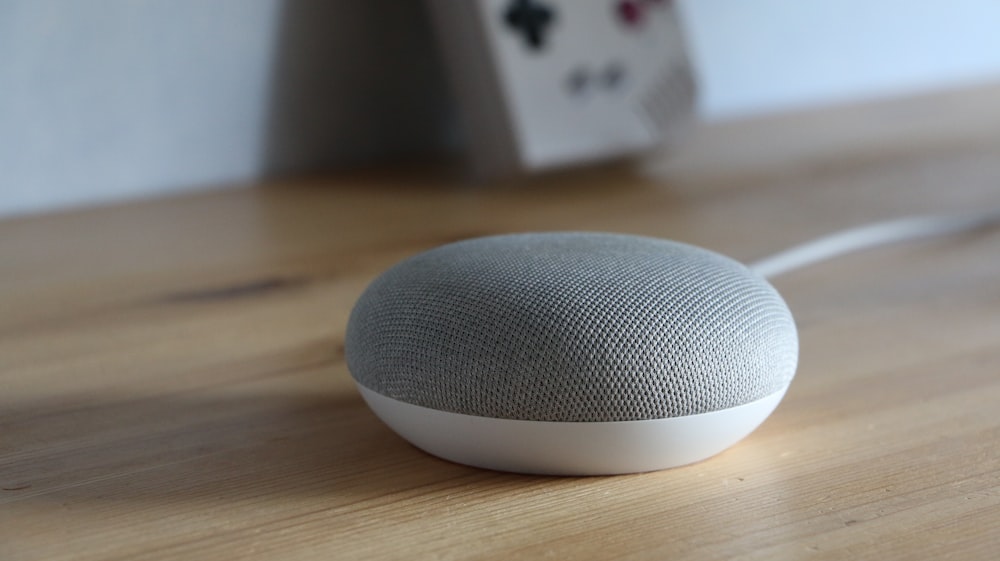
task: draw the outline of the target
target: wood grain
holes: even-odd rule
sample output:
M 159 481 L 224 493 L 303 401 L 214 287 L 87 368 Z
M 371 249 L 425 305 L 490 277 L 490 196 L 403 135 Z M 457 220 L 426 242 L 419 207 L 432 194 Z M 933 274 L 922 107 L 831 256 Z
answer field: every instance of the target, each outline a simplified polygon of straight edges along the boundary
M 1 222 L 0 240 L 0 560 L 123 559 L 881 559 L 996 559 L 1000 542 L 1000 231 L 871 250 L 776 279 L 799 323 L 802 351 L 799 374 L 779 410 L 751 437 L 718 457 L 681 469 L 619 477 L 547 478 L 488 472 L 441 461 L 413 449 L 380 424 L 360 401 L 344 364 L 342 342 L 348 310 L 368 281 L 400 258 L 444 242 L 482 234 L 531 230 L 580 229 L 628 232 L 679 239 L 748 260 L 831 230 L 903 214 L 1000 206 L 1000 127 L 987 127 L 969 111 L 1000 107 L 977 91 L 968 105 L 948 96 L 867 107 L 744 123 L 703 132 L 690 153 L 644 177 L 614 166 L 485 190 L 461 188 L 448 170 L 421 169 L 376 170 Z M 807 147 L 849 146 L 861 113 L 902 129 L 916 106 L 949 126 L 944 134 L 872 154 Z M 797 142 L 766 144 L 773 131 L 790 130 L 798 118 Z M 725 169 L 725 182 L 704 165 L 715 153 Z M 737 150 L 732 136 L 757 139 L 750 152 Z M 802 146 L 790 161 L 781 158 L 790 145 Z

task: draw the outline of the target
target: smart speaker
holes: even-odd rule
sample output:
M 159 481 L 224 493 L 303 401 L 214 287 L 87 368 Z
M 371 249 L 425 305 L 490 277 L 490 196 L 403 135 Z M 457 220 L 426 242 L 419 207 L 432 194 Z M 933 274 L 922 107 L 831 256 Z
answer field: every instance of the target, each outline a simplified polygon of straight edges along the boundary
M 591 475 L 650 471 L 693 463 L 721 452 L 752 432 L 775 409 L 795 374 L 799 344 L 793 318 L 782 298 L 766 280 L 733 259 L 693 246 L 660 239 L 616 234 L 571 232 L 502 235 L 457 242 L 421 253 L 396 265 L 373 281 L 354 306 L 347 328 L 346 352 L 349 369 L 369 407 L 392 429 L 419 448 L 451 461 L 498 470 L 538 474 Z

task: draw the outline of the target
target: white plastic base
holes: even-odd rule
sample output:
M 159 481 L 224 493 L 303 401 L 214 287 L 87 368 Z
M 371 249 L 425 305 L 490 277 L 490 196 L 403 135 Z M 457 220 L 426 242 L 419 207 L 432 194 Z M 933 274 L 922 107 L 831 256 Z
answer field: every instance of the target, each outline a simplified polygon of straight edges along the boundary
M 651 471 L 680 466 L 704 460 L 732 446 L 757 428 L 772 412 L 783 397 L 785 390 L 737 407 L 708 413 L 667 419 L 615 422 L 549 422 L 502 419 L 473 416 L 431 409 L 390 398 L 359 385 L 360 392 L 373 411 L 393 430 L 419 448 L 444 459 L 473 466 L 511 472 L 557 475 L 605 475 Z

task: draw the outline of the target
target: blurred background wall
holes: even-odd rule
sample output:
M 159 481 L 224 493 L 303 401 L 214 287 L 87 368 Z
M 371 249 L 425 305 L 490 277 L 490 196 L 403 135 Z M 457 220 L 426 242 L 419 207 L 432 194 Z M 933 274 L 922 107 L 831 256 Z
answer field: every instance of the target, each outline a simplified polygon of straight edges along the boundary
M 275 174 L 335 168 L 390 158 L 460 150 L 461 142 L 422 0 L 0 0 L 0 217 L 213 186 L 237 185 Z M 687 0 L 679 3 L 701 88 L 700 116 L 711 121 L 952 87 L 1000 78 L 1000 3 L 987 0 L 828 0 L 820 3 L 795 0 Z

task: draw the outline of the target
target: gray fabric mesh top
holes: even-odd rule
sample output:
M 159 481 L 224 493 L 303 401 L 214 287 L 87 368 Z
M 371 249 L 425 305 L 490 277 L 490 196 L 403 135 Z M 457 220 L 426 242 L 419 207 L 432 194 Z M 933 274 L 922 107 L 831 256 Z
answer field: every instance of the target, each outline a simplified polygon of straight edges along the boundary
M 762 398 L 783 389 L 793 379 L 799 346 L 793 318 L 782 299 L 767 282 L 736 261 L 693 246 L 644 237 L 593 233 L 550 233 L 495 236 L 449 244 L 409 258 L 374 280 L 352 310 L 345 340 L 348 367 L 358 383 L 387 397 L 435 409 L 486 417 L 548 421 L 626 421 L 684 416 L 724 409 Z

